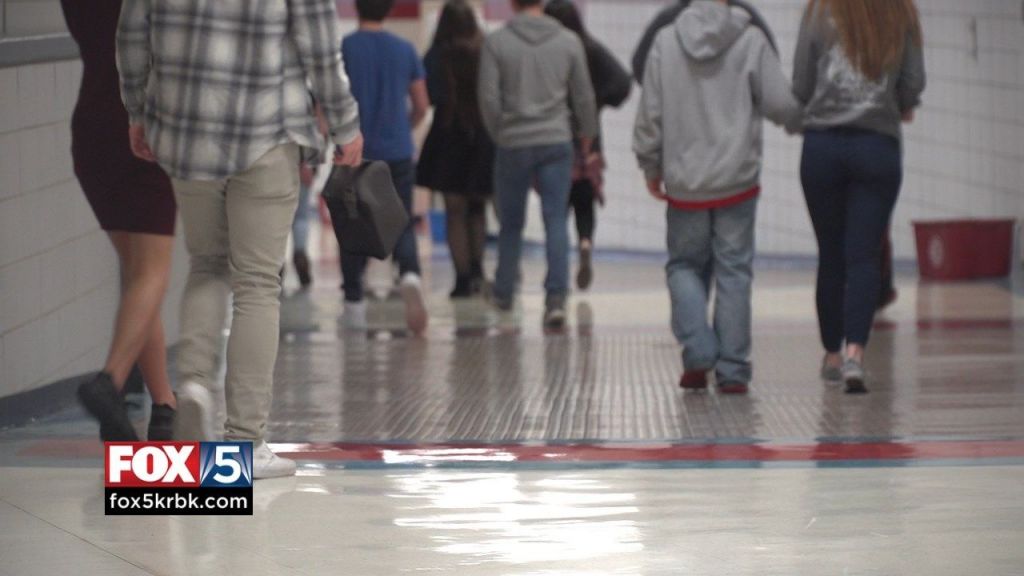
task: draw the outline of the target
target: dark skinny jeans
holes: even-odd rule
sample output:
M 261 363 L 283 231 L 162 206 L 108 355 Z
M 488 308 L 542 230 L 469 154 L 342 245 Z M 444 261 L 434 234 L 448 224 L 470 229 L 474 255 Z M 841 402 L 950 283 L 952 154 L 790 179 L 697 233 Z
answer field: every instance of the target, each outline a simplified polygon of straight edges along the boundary
M 902 155 L 900 141 L 893 137 L 873 132 L 848 128 L 837 128 L 820 131 L 807 131 L 804 138 L 801 177 L 807 204 L 819 247 L 819 260 L 816 297 L 822 343 L 829 353 L 838 353 L 844 345 L 867 345 L 881 290 L 881 263 L 883 242 L 902 181 Z

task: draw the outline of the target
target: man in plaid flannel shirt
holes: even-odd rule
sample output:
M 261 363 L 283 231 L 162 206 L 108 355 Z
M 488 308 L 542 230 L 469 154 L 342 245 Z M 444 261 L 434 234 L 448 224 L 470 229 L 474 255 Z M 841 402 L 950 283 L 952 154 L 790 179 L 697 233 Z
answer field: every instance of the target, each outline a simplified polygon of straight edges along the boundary
M 297 206 L 300 157 L 320 154 L 326 148 L 317 128 L 310 91 L 327 119 L 336 164 L 355 165 L 361 162 L 363 146 L 358 113 L 341 60 L 338 23 L 333 0 L 124 0 L 116 48 L 124 102 L 129 113 L 132 150 L 141 158 L 159 163 L 172 177 L 192 267 L 183 299 L 181 339 L 177 360 L 180 380 L 176 434 L 180 439 L 213 440 L 211 392 L 216 380 L 229 297 L 233 295 L 233 312 L 227 355 L 225 438 L 254 441 L 254 476 L 262 478 L 294 474 L 295 463 L 272 454 L 263 438 L 271 400 L 272 376 L 278 350 L 280 276 L 291 222 Z

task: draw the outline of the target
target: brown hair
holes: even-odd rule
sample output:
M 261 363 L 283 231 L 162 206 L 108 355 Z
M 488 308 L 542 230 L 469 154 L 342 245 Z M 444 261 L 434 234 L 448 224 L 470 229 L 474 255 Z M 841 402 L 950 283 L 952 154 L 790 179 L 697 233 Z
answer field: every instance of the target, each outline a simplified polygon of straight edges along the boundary
M 922 45 L 923 39 L 918 9 L 913 0 L 811 0 L 808 9 L 812 15 L 822 17 L 821 10 L 827 10 L 833 18 L 838 32 L 840 41 L 849 59 L 860 72 L 870 79 L 877 80 L 897 66 L 902 59 L 908 36 L 918 46 Z

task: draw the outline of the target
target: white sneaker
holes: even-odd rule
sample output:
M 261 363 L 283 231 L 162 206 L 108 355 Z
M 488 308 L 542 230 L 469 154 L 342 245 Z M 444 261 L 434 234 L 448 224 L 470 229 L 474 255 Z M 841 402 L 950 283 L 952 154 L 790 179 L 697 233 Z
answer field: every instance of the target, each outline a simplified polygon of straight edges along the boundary
M 428 315 L 425 301 L 423 295 L 421 277 L 414 273 L 407 273 L 401 277 L 400 285 L 401 293 L 404 301 L 407 325 L 414 334 L 420 335 L 426 330 L 428 323 Z
M 365 301 L 353 302 L 345 301 L 343 313 L 342 317 L 344 329 L 350 332 L 364 332 L 368 330 L 367 313 L 367 305 Z
M 212 441 L 216 440 L 213 428 L 213 397 L 205 386 L 192 381 L 186 381 L 179 388 L 177 392 L 177 408 L 173 428 L 173 436 L 176 441 Z
M 254 479 L 265 479 L 286 477 L 295 475 L 297 467 L 295 461 L 277 456 L 269 448 L 265 440 L 255 444 L 253 450 L 253 475 Z

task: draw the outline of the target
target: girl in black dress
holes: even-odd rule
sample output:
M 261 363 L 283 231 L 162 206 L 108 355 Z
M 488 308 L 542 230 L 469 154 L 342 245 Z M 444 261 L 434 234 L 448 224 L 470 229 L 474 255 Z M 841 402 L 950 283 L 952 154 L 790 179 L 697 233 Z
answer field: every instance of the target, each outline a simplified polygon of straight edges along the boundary
M 61 0 L 67 27 L 78 45 L 83 63 L 83 78 L 72 122 L 72 154 L 76 176 L 103 230 L 107 232 L 120 260 L 122 293 L 112 341 L 103 372 L 79 388 L 79 399 L 99 422 L 101 438 L 106 441 L 133 441 L 138 439 L 121 398 L 126 378 L 137 362 L 153 401 L 148 440 L 170 440 L 176 403 L 167 374 L 165 337 L 160 312 L 169 279 L 177 208 L 169 178 L 157 165 L 134 157 L 128 142 L 129 119 L 121 100 L 115 50 L 116 32 L 122 0 Z
M 451 298 L 465 298 L 479 293 L 484 285 L 483 260 L 486 237 L 486 207 L 493 190 L 494 146 L 482 125 L 477 98 L 477 76 L 483 38 L 473 9 L 466 0 L 449 0 L 443 8 L 434 40 L 425 58 L 429 96 L 435 107 L 434 120 L 422 150 L 417 169 L 417 184 L 444 194 L 447 216 L 447 230 L 448 242 L 456 272 L 455 286 Z

